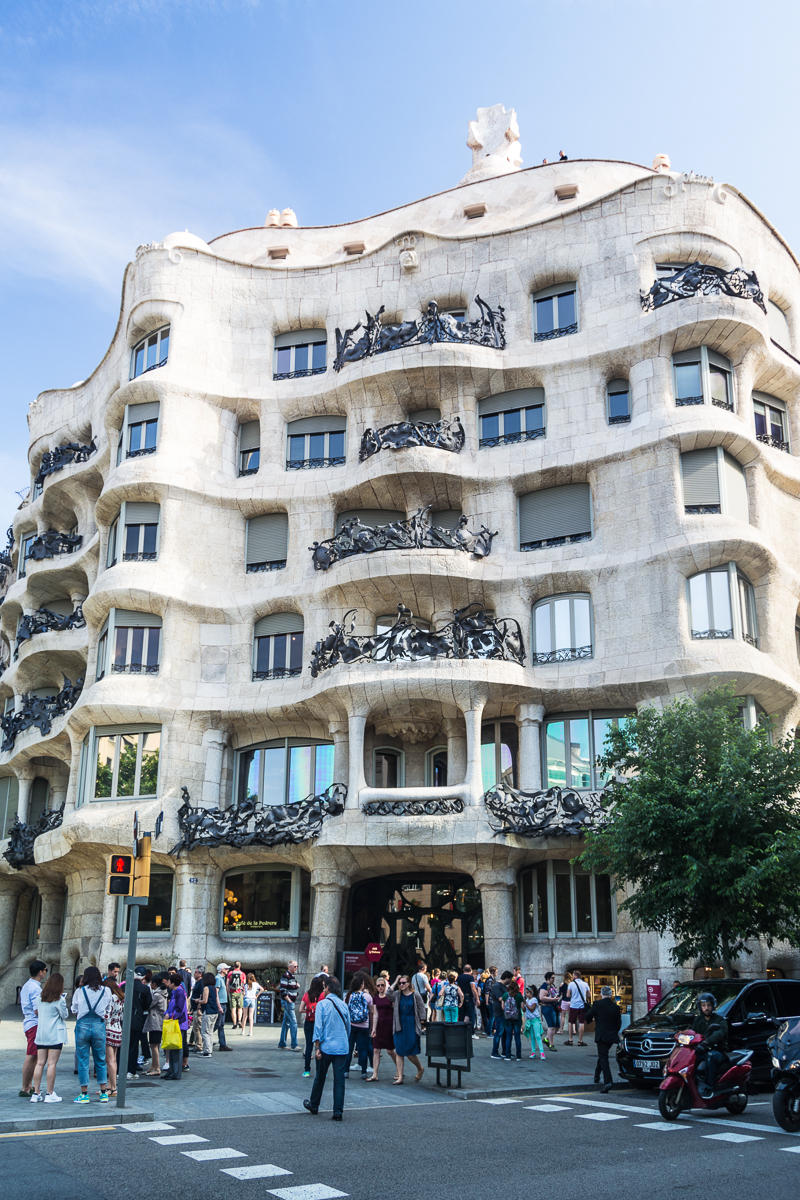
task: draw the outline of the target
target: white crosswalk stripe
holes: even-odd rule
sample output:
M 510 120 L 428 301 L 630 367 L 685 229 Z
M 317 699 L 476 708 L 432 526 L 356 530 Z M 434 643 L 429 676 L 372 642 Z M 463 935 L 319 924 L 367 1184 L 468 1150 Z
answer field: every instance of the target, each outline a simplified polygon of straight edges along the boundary
M 517 1098 L 504 1097 L 502 1098 L 483 1098 L 478 1100 L 479 1103 L 490 1105 L 504 1105 L 521 1103 L 521 1100 Z
M 335 1198 L 344 1197 L 348 1194 L 320 1183 L 304 1185 L 292 1186 L 280 1189 L 270 1190 L 268 1194 L 278 1197 L 278 1200 L 335 1200 Z
M 735 1144 L 764 1140 L 764 1139 L 758 1136 L 739 1134 L 730 1132 L 722 1133 L 702 1135 L 704 1140 L 711 1140 L 722 1141 Z
M 576 1114 L 577 1119 L 596 1121 L 600 1122 L 607 1121 L 626 1120 L 624 1114 L 599 1112 L 597 1113 L 587 1113 Z
M 800 1153 L 800 1145 L 796 1146 L 784 1147 L 779 1148 L 785 1152 L 796 1153 Z
M 195 1144 L 208 1142 L 207 1138 L 194 1134 L 177 1134 L 175 1135 L 152 1137 L 148 1139 L 160 1145 L 166 1146 Z
M 525 1106 L 525 1108 L 531 1111 L 544 1112 L 548 1113 L 570 1111 L 567 1105 L 543 1103 L 539 1104 Z
M 272 1164 L 260 1164 L 227 1168 L 221 1168 L 221 1172 L 234 1178 L 240 1180 L 256 1179 L 291 1175 L 293 1172 Z
M 678 1130 L 686 1130 L 691 1128 L 692 1126 L 685 1124 L 680 1124 L 676 1122 L 654 1121 L 650 1122 L 640 1123 L 635 1124 L 637 1128 L 647 1129 L 656 1131 L 667 1132 Z
M 152 1121 L 140 1122 L 124 1123 L 119 1127 L 125 1130 L 136 1133 L 162 1130 L 174 1130 L 174 1125 L 164 1122 Z
M 222 1147 L 191 1151 L 183 1151 L 182 1154 L 187 1157 L 199 1162 L 203 1162 L 236 1158 L 247 1157 L 245 1153 L 230 1147 Z

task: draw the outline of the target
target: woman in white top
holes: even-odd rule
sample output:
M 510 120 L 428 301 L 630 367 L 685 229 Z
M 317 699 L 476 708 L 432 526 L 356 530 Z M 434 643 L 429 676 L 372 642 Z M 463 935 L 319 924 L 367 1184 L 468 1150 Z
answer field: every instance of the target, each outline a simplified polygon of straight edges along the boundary
M 243 1037 L 249 1021 L 249 1036 L 253 1036 L 254 1019 L 256 1008 L 256 1003 L 258 996 L 264 989 L 257 981 L 255 976 L 252 972 L 247 974 L 247 981 L 244 995 L 241 1031 Z
M 55 1093 L 56 1066 L 63 1046 L 67 1040 L 66 1020 L 68 1013 L 63 987 L 65 982 L 59 973 L 53 973 L 42 987 L 38 1011 L 39 1018 L 36 1036 L 37 1060 L 33 1076 L 33 1091 L 30 1098 L 32 1102 L 43 1101 L 51 1103 L 60 1102 L 62 1098 Z M 40 1091 L 42 1075 L 46 1066 L 46 1095 Z
M 100 1088 L 100 1102 L 105 1104 L 109 1101 L 107 1080 L 105 1015 L 112 998 L 110 990 L 103 986 L 99 970 L 92 965 L 84 970 L 82 986 L 73 993 L 71 1009 L 76 1015 L 76 1046 L 79 1080 L 81 1090 L 73 1103 L 86 1104 L 90 1102 L 88 1092 L 90 1050 L 94 1060 L 96 1078 Z

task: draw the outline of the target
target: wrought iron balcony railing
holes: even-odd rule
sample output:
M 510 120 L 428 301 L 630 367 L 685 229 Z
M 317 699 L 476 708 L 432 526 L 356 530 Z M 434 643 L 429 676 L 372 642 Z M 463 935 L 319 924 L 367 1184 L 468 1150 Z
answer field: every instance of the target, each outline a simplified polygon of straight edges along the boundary
M 253 681 L 260 681 L 280 679 L 298 676 L 302 673 L 302 666 L 296 666 L 294 667 L 277 667 L 266 670 L 252 670 L 252 677 Z
M 556 787 L 531 792 L 516 789 L 506 782 L 501 781 L 485 793 L 483 799 L 488 812 L 489 822 L 496 835 L 512 834 L 523 837 L 582 836 L 587 829 L 600 827 L 606 820 L 602 791 L 585 791 Z
M 144 447 L 133 450 L 128 450 L 126 456 L 128 458 L 134 458 L 154 454 L 156 451 L 157 447 L 153 446 L 154 447 Z
M 471 553 L 477 558 L 485 557 L 491 552 L 492 542 L 498 531 L 492 532 L 485 525 L 476 533 L 467 528 L 468 517 L 462 515 L 455 530 L 435 525 L 430 520 L 431 505 L 426 505 L 408 518 L 382 525 L 370 526 L 362 524 L 358 516 L 350 517 L 335 536 L 320 543 L 316 541 L 311 547 L 313 564 L 316 570 L 327 570 L 336 562 L 355 555 L 391 549 L 455 549 Z
M 301 369 L 293 371 L 273 373 L 273 381 L 280 381 L 319 375 L 326 372 L 326 366 Z
M 282 560 L 275 560 L 267 562 L 246 563 L 246 573 L 256 573 L 280 570 L 286 567 L 286 559 Z
M 73 462 L 80 463 L 86 462 L 91 455 L 98 450 L 93 436 L 89 445 L 72 442 L 63 444 L 43 454 L 40 466 L 34 481 L 34 494 L 40 494 L 44 481 L 48 476 L 57 472 Z M 39 492 L 35 492 L 38 486 Z
M 534 342 L 549 341 L 578 332 L 578 322 L 573 322 L 568 325 L 559 327 L 552 330 L 541 332 L 534 333 Z
M 223 845 L 241 848 L 253 845 L 271 846 L 302 843 L 319 836 L 325 817 L 342 814 L 347 795 L 347 786 L 335 782 L 318 795 L 310 795 L 300 802 L 262 808 L 253 797 L 235 807 L 223 809 L 192 806 L 188 790 L 182 786 L 182 804 L 178 812 L 181 839 L 169 853 L 174 856 L 198 847 L 217 847 Z
M 505 312 L 502 306 L 493 309 L 477 294 L 475 300 L 481 314 L 475 321 L 461 319 L 450 313 L 440 313 L 436 301 L 430 301 L 425 312 L 419 318 L 395 323 L 383 323 L 384 305 L 373 315 L 366 311 L 366 326 L 361 322 L 343 332 L 336 328 L 336 355 L 333 366 L 335 371 L 340 371 L 346 364 L 405 347 L 443 343 L 469 344 L 505 350 Z
M 29 693 L 22 695 L 20 708 L 6 714 L 0 718 L 0 728 L 4 734 L 0 752 L 7 752 L 13 750 L 17 736 L 33 727 L 38 728 L 41 735 L 46 736 L 51 731 L 53 719 L 69 711 L 77 701 L 83 688 L 84 680 L 82 676 L 74 685 L 65 675 L 63 688 L 53 696 L 37 696 Z
M 19 650 L 22 644 L 36 635 L 50 631 L 63 631 L 85 627 L 86 623 L 81 603 L 78 603 L 72 613 L 65 615 L 56 614 L 45 607 L 40 608 L 32 614 L 23 615 L 18 623 L 14 651 L 14 660 L 18 658 Z
M 459 417 L 456 416 L 449 420 L 441 420 L 434 422 L 416 422 L 409 420 L 393 423 L 375 430 L 367 428 L 363 434 L 359 453 L 359 461 L 362 462 L 383 449 L 397 450 L 418 447 L 436 448 L 458 453 L 462 450 L 465 439 L 464 430 Z
M 552 651 L 532 653 L 531 660 L 534 665 L 547 665 L 555 663 L 574 661 L 584 659 L 591 659 L 593 655 L 593 648 L 591 644 L 586 646 L 560 648 Z
M 788 453 L 790 448 L 788 442 L 771 434 L 756 434 L 756 440 L 761 443 L 771 447 Z
M 38 561 L 64 554 L 70 554 L 82 546 L 83 539 L 82 535 L 63 533 L 50 529 L 30 540 L 27 545 L 26 561 Z
M 735 636 L 732 628 L 725 629 L 691 630 L 691 635 L 693 639 L 706 640 L 731 639 Z
M 343 465 L 346 461 L 345 456 L 333 456 L 329 457 L 318 457 L 296 460 L 286 459 L 286 470 L 313 469 Z
M 35 865 L 34 844 L 37 837 L 44 833 L 54 830 L 62 824 L 64 808 L 63 804 L 60 809 L 46 812 L 34 823 L 26 823 L 16 820 L 9 831 L 9 845 L 2 855 L 13 869 Z
M 675 404 L 679 407 L 697 405 L 702 405 L 704 402 L 704 397 L 701 395 L 697 396 L 676 397 Z
M 541 428 L 500 435 L 493 437 L 487 437 L 479 439 L 479 448 L 490 448 L 503 445 L 517 444 L 524 441 L 528 441 L 544 437 L 546 434 L 545 426 Z
M 721 506 L 718 502 L 717 504 L 712 504 L 684 505 L 684 512 L 689 515 L 717 515 L 721 514 Z
M 159 664 L 125 663 L 121 664 L 111 663 L 111 672 L 115 674 L 139 674 L 154 675 L 159 673 Z
M 735 410 L 733 402 L 727 399 L 724 400 L 716 398 L 712 398 L 712 405 L 714 406 L 733 413 Z
M 552 548 L 575 543 L 591 540 L 592 535 L 590 531 L 586 531 L 579 533 L 521 543 L 520 548 L 521 551 L 529 551 L 547 548 Z
M 763 294 L 754 271 L 748 271 L 741 267 L 727 271 L 722 268 L 698 262 L 694 262 L 677 270 L 674 274 L 658 277 L 647 292 L 640 292 L 642 311 L 652 311 L 672 302 L 696 296 L 723 295 L 751 300 L 766 314 L 766 307 Z

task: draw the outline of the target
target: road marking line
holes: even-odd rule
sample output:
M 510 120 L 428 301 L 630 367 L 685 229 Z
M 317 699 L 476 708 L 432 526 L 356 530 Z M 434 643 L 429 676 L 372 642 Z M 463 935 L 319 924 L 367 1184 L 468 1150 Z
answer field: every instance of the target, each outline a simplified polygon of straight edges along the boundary
M 599 1112 L 600 1113 L 575 1114 L 577 1119 L 583 1119 L 595 1121 L 613 1121 L 622 1119 L 626 1119 L 624 1114 Z
M 483 1098 L 478 1100 L 477 1102 L 491 1105 L 504 1105 L 521 1103 L 521 1099 L 505 1097 L 506 1098 Z
M 691 1128 L 690 1125 L 661 1121 L 652 1121 L 654 1122 L 636 1123 L 637 1128 L 649 1129 L 659 1131 L 685 1130 Z
M 239 1180 L 254 1179 L 290 1175 L 292 1172 L 272 1164 L 263 1164 L 259 1165 L 252 1165 L 230 1168 L 221 1168 L 221 1172 Z
M 800 1146 L 792 1146 L 790 1147 L 782 1147 L 780 1148 L 782 1151 L 794 1153 L 800 1153 Z
M 121 1125 L 121 1127 L 131 1132 L 146 1132 L 162 1130 L 173 1130 L 175 1126 L 166 1122 L 152 1121 L 147 1122 L 134 1122 Z
M 182 1151 L 183 1155 L 200 1162 L 236 1158 L 247 1157 L 246 1153 L 237 1150 L 229 1147 L 189 1151 Z
M 323 1184 L 312 1184 L 295 1186 L 279 1189 L 269 1190 L 268 1194 L 275 1196 L 282 1200 L 332 1200 L 336 1198 L 348 1196 L 348 1194 Z
M 644 1107 L 605 1101 L 585 1099 L 573 1096 L 569 1100 L 569 1104 L 574 1104 L 591 1107 L 596 1107 L 602 1109 L 608 1109 L 631 1113 L 635 1113 L 654 1116 L 657 1110 L 656 1106 Z
M 700 1124 L 711 1123 L 736 1129 L 752 1131 L 758 1133 L 767 1133 L 798 1138 L 800 1134 L 790 1134 L 778 1127 L 749 1122 L 738 1117 L 724 1118 L 709 1115 L 713 1110 L 690 1110 L 681 1113 L 681 1119 Z M 570 1097 L 569 1104 L 581 1105 L 655 1116 L 655 1109 L 638 1106 Z
M 566 1105 L 556 1104 L 545 1104 L 540 1104 L 525 1106 L 525 1108 L 532 1111 L 545 1112 L 556 1112 L 571 1111 Z
M 152 1137 L 149 1139 L 157 1144 L 166 1146 L 173 1145 L 181 1145 L 208 1142 L 207 1138 L 194 1134 L 179 1134 L 172 1136 Z
M 56 1136 L 67 1134 L 114 1131 L 122 1126 L 109 1124 L 95 1127 L 88 1127 L 84 1126 L 72 1128 L 68 1128 L 49 1130 L 40 1130 L 13 1132 L 0 1134 L 1 1139 L 29 1137 Z
M 765 1139 L 756 1136 L 739 1134 L 729 1132 L 707 1135 L 702 1135 L 704 1140 L 717 1140 L 737 1144 L 756 1141 Z

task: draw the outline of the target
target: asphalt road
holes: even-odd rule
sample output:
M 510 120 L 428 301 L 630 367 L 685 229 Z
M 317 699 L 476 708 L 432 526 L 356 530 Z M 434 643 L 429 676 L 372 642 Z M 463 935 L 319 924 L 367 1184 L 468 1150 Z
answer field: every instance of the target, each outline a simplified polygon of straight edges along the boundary
M 482 1194 L 487 1183 L 505 1200 L 555 1194 L 594 1200 L 702 1196 L 702 1200 L 723 1200 L 769 1191 L 770 1200 L 795 1200 L 798 1194 L 800 1136 L 786 1135 L 773 1123 L 769 1096 L 755 1096 L 741 1118 L 718 1114 L 689 1116 L 665 1127 L 650 1093 L 600 1095 L 581 1093 L 487 1102 L 473 1101 L 446 1105 L 426 1103 L 346 1112 L 342 1124 L 332 1122 L 325 1108 L 316 1116 L 294 1114 L 174 1122 L 170 1125 L 3 1136 L 0 1140 L 4 1200 L 28 1200 L 32 1194 L 66 1200 L 118 1200 L 128 1192 L 212 1197 L 216 1200 L 333 1200 L 340 1195 L 365 1200 L 433 1191 L 443 1200 Z

